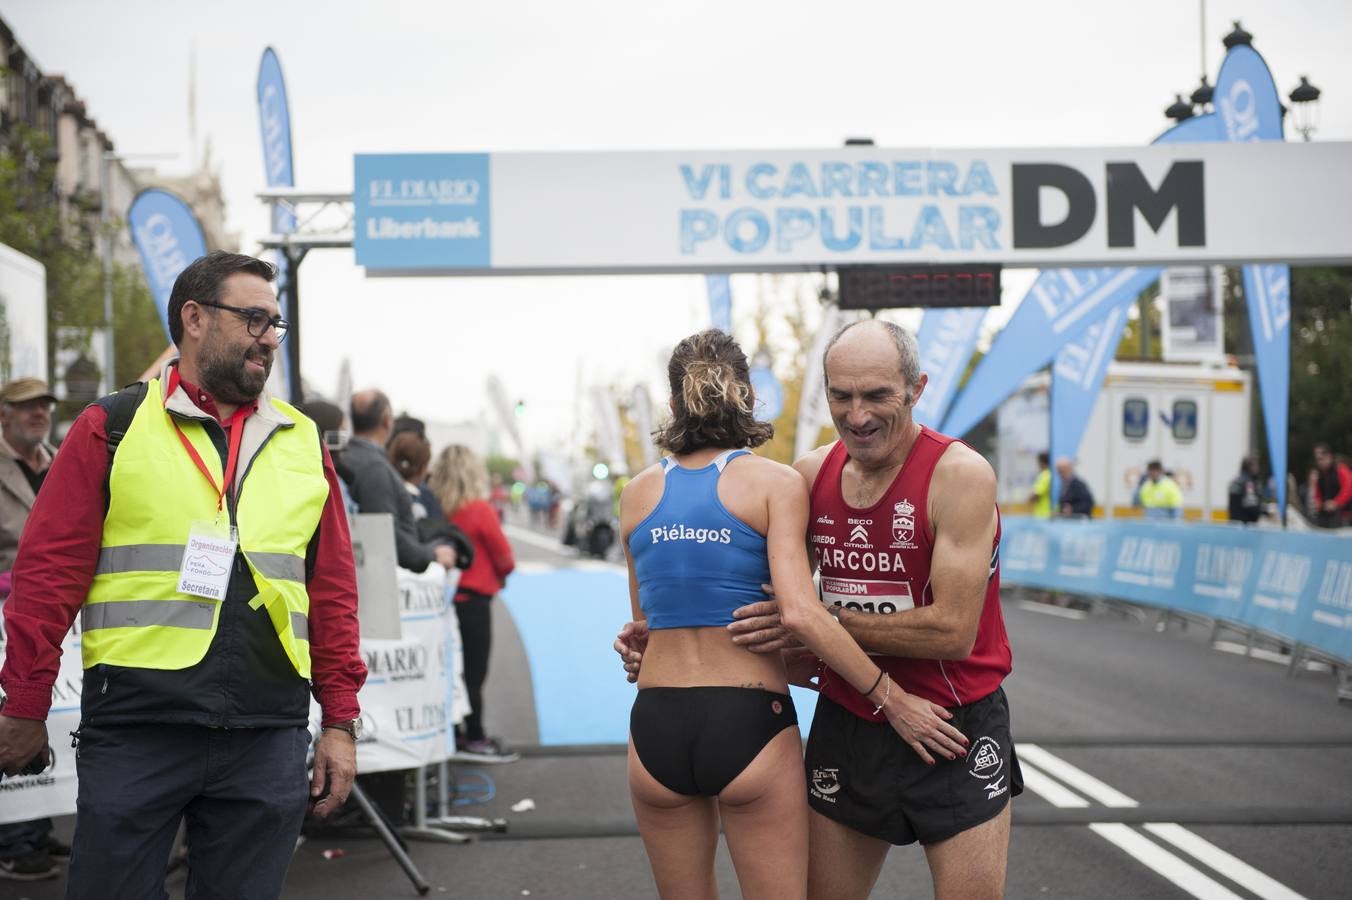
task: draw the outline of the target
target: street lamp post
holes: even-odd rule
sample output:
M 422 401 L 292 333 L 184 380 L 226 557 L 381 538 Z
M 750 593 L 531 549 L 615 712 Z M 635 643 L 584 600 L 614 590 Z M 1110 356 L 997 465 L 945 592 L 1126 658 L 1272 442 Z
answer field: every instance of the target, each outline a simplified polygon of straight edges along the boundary
M 1310 83 L 1307 76 L 1302 75 L 1298 86 L 1288 95 L 1292 105 L 1295 127 L 1305 142 L 1309 142 L 1311 133 L 1316 130 L 1318 123 L 1318 109 L 1321 90 Z

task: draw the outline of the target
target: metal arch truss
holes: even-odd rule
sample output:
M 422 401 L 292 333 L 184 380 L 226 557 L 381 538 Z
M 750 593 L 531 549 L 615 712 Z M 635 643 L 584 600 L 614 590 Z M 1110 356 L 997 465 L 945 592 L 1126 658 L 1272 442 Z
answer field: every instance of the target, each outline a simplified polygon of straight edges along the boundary
M 320 192 L 289 188 L 269 188 L 256 194 L 268 206 L 270 213 L 270 221 L 275 222 L 277 209 L 289 210 L 294 216 L 296 223 L 294 231 L 288 234 L 269 233 L 259 241 L 264 249 L 279 249 L 290 255 L 302 255 L 310 249 L 337 248 L 351 248 L 353 240 L 354 206 L 351 192 Z

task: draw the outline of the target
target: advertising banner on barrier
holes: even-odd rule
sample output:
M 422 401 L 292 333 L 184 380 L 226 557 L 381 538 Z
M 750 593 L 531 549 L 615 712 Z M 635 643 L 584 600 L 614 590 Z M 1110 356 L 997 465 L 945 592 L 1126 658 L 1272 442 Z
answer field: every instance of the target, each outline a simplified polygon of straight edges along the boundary
M 864 147 L 806 150 L 568 153 L 508 153 L 360 154 L 354 160 L 354 246 L 357 262 L 370 274 L 781 271 L 876 263 L 979 263 L 1046 267 L 1252 261 L 1322 261 L 1348 259 L 1352 209 L 1340 199 L 1352 193 L 1352 143 L 1323 142 L 1301 145 L 1160 144 L 1133 148 L 895 149 Z
M 187 265 L 207 253 L 206 239 L 200 223 L 189 205 L 178 196 L 164 189 L 154 188 L 138 192 L 128 210 L 128 227 L 141 259 L 143 270 L 167 337 L 172 341 L 168 321 L 168 306 L 174 282 Z
M 38 775 L 5 777 L 0 783 L 0 823 L 26 821 L 42 817 L 67 815 L 75 812 L 77 788 L 75 754 L 70 747 L 69 733 L 77 730 L 80 719 L 80 702 L 83 679 L 81 651 L 80 621 L 77 616 L 74 626 L 62 643 L 62 654 L 47 724 L 48 738 L 54 754 L 54 765 Z M 0 666 L 5 660 L 6 636 L 0 614 Z M 5 604 L 0 600 L 0 611 Z
M 398 586 L 402 636 L 396 639 L 362 639 L 361 650 L 369 675 L 359 696 L 364 734 L 358 746 L 358 771 L 363 772 L 401 770 L 442 760 L 453 748 L 453 727 L 470 711 L 463 681 L 463 663 L 458 623 L 451 599 L 459 571 L 448 572 L 434 563 L 423 575 L 400 570 Z M 67 735 L 78 728 L 83 677 L 78 616 L 74 629 L 66 636 L 47 727 L 55 758 L 54 766 L 39 775 L 7 777 L 0 781 L 0 824 L 75 813 L 77 788 L 75 757 Z M 311 725 L 317 731 L 320 720 L 319 707 L 312 702 Z M 0 626 L 0 666 L 5 658 L 5 634 Z
M 1120 520 L 1090 522 L 1037 520 L 1025 517 L 1005 517 L 1000 566 L 1004 583 L 1114 598 L 1219 619 L 1352 661 L 1352 539 L 1332 535 L 1284 532 L 1273 529 Z
M 423 575 L 399 570 L 398 587 L 402 636 L 397 639 L 362 639 L 361 652 L 368 669 L 367 680 L 360 693 L 363 733 L 358 746 L 358 772 L 403 770 L 440 761 L 454 750 L 453 729 L 469 710 L 462 679 L 463 667 L 458 623 L 452 600 L 458 570 L 450 573 L 433 563 Z M 317 705 L 312 709 L 312 722 L 317 725 L 319 713 Z
M 913 418 L 919 423 L 937 429 L 947 411 L 976 345 L 981 324 L 986 316 L 987 308 L 935 308 L 926 310 L 916 335 L 921 369 L 928 374 L 927 387 L 912 409 Z
M 706 275 L 707 290 L 710 308 L 710 327 L 731 334 L 732 330 L 731 309 L 732 302 L 730 276 L 723 274 Z

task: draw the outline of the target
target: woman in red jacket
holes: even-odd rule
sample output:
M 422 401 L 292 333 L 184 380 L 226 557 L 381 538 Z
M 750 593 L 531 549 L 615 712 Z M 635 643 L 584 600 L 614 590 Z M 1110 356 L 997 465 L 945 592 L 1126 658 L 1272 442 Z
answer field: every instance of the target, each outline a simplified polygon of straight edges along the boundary
M 491 622 L 491 602 L 515 566 L 511 547 L 501 528 L 497 513 L 487 501 L 487 472 L 483 463 L 473 451 L 461 445 L 451 445 L 441 452 L 433 467 L 429 482 L 448 520 L 469 536 L 475 550 L 473 563 L 461 573 L 454 602 L 462 638 L 465 682 L 471 709 L 457 738 L 457 757 L 480 762 L 508 762 L 518 758 L 517 754 L 506 752 L 499 741 L 486 735 L 483 724 L 483 685 L 486 677 L 492 639 Z

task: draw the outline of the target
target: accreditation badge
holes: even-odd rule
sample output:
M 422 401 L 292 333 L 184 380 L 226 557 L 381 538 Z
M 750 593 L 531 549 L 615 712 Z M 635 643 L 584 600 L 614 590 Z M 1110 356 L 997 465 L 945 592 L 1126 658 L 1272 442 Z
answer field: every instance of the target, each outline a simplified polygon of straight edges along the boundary
M 197 521 L 191 525 L 182 561 L 177 591 L 181 593 L 218 601 L 224 600 L 238 543 L 238 535 L 235 526 L 215 522 Z

